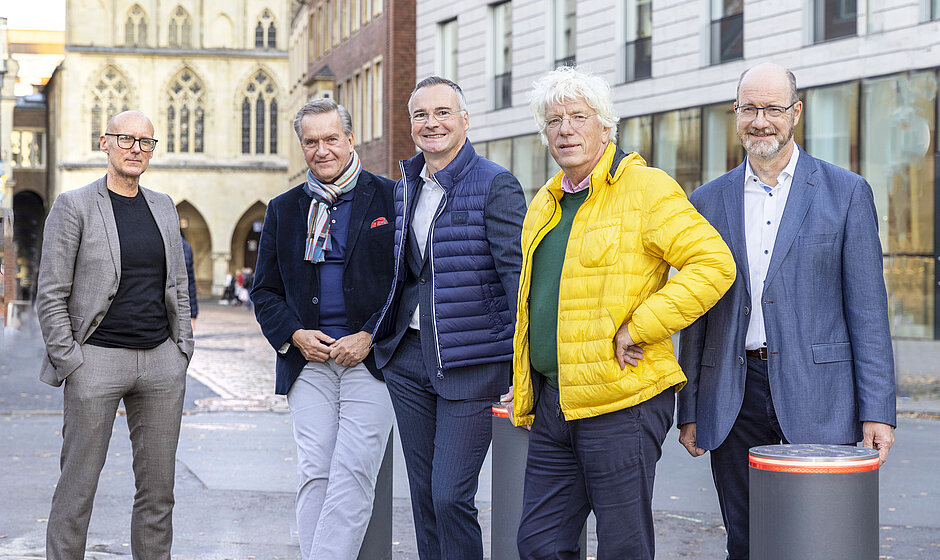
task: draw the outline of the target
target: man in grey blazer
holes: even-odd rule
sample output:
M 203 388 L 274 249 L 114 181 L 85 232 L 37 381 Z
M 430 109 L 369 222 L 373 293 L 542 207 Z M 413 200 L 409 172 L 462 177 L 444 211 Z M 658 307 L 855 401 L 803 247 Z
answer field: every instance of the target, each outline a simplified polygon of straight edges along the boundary
M 132 443 L 136 488 L 131 525 L 131 544 L 134 560 L 166 560 L 170 559 L 175 459 L 181 420 L 186 370 L 193 351 L 187 276 L 176 209 L 169 196 L 139 187 L 139 177 L 147 169 L 156 144 L 152 122 L 141 112 L 129 111 L 113 116 L 99 142 L 109 161 L 106 176 L 82 188 L 63 193 L 56 200 L 46 221 L 38 285 L 37 310 L 46 348 L 40 379 L 53 386 L 64 385 L 63 445 L 60 460 L 61 473 L 52 501 L 47 531 L 46 553 L 49 560 L 82 560 L 95 492 L 106 457 L 117 407 L 123 399 Z
M 880 241 L 871 187 L 862 177 L 806 154 L 792 138 L 803 109 L 792 73 L 775 64 L 763 64 L 746 71 L 740 78 L 735 106 L 737 133 L 748 155 L 740 166 L 694 191 L 690 201 L 720 233 L 736 259 L 738 274 L 731 288 L 715 307 L 680 334 L 679 361 L 689 381 L 678 397 L 679 442 L 695 457 L 710 451 L 711 465 L 728 538 L 728 559 L 748 559 L 748 449 L 752 446 L 783 443 L 863 444 L 879 451 L 883 462 L 894 440 L 896 390 Z

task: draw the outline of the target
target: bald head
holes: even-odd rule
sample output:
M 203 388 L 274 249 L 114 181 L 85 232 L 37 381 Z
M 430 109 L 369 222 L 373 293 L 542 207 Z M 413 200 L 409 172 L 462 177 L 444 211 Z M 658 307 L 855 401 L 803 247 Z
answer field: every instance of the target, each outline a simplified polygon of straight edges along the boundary
M 795 75 L 787 69 L 775 63 L 762 63 L 744 71 L 739 78 L 736 95 L 737 102 L 741 103 L 742 88 L 750 88 L 756 86 L 766 90 L 778 91 L 787 95 L 790 103 L 798 101 L 798 93 Z
M 110 118 L 106 127 L 106 133 L 118 133 L 121 126 L 130 125 L 136 127 L 142 125 L 149 127 L 150 132 L 148 136 L 152 136 L 154 130 L 152 122 L 145 114 L 140 111 L 134 110 L 129 110 L 117 114 Z

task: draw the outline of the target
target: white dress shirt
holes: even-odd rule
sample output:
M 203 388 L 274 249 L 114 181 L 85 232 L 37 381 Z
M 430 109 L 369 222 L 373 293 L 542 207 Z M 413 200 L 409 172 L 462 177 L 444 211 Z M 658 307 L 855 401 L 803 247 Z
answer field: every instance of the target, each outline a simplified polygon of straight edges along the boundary
M 424 180 L 420 190 L 411 223 L 422 258 L 425 254 L 430 228 L 445 192 L 437 183 L 425 165 L 421 170 L 420 177 Z M 420 329 L 419 312 L 420 305 L 416 305 L 409 327 L 413 329 Z
M 800 149 L 794 147 L 790 160 L 778 176 L 774 187 L 763 184 L 750 167 L 749 158 L 745 164 L 744 205 L 745 214 L 744 219 L 751 301 L 748 327 L 746 335 L 746 349 L 754 350 L 767 345 L 765 326 L 761 302 L 764 283 L 768 270 L 780 222 L 785 208 L 796 167 Z

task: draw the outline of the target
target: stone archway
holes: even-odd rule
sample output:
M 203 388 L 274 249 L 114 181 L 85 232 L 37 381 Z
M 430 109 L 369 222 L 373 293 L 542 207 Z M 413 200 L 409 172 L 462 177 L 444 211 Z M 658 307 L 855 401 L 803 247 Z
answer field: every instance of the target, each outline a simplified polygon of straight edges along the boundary
M 177 206 L 180 222 L 180 228 L 193 249 L 194 263 L 194 272 L 199 298 L 207 298 L 211 292 L 213 277 L 213 266 L 211 256 L 212 245 L 210 231 L 207 223 L 197 208 L 187 201 L 182 201 Z
M 39 194 L 31 191 L 20 191 L 13 196 L 13 240 L 16 258 L 16 273 L 10 276 L 16 278 L 15 300 L 31 301 L 35 298 L 36 290 L 36 283 L 39 267 L 45 210 L 42 198 Z
M 265 213 L 266 206 L 260 202 L 255 202 L 251 207 L 247 209 L 238 221 L 233 231 L 231 247 L 231 266 L 234 271 L 246 267 L 254 270 L 256 264 L 258 244 Z

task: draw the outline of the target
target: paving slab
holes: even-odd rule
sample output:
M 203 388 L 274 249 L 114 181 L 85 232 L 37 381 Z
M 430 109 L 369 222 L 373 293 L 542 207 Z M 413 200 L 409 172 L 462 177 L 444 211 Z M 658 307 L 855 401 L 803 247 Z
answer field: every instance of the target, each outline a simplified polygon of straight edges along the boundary
M 195 356 L 187 385 L 187 401 L 179 445 L 173 558 L 181 560 L 262 559 L 299 559 L 294 518 L 295 456 L 289 416 L 284 398 L 273 395 L 273 351 L 263 338 L 252 316 L 245 308 L 224 308 L 207 302 L 197 323 Z M 38 362 L 43 349 L 34 332 L 7 338 L 0 351 L 0 490 L 0 560 L 42 559 L 46 520 L 58 472 L 58 455 L 61 444 L 61 391 L 38 382 Z M 940 401 L 934 388 L 939 383 L 929 370 L 903 377 L 898 405 L 902 415 L 890 459 L 880 472 L 881 557 L 885 559 L 932 560 L 940 557 L 940 455 L 936 442 L 940 433 Z M 724 533 L 706 457 L 693 459 L 676 443 L 677 431 L 669 432 L 658 470 L 653 502 L 657 537 L 657 558 L 701 560 L 723 558 Z M 129 522 L 134 490 L 126 419 L 118 415 L 92 518 L 86 560 L 129 559 Z M 396 438 L 393 485 L 393 559 L 417 560 L 404 460 Z M 481 476 L 477 502 L 489 559 L 491 474 L 488 457 Z M 904 352 L 932 349 L 928 344 L 903 345 Z M 593 557 L 597 546 L 591 531 L 587 553 Z M 906 364 L 920 363 L 908 355 Z

